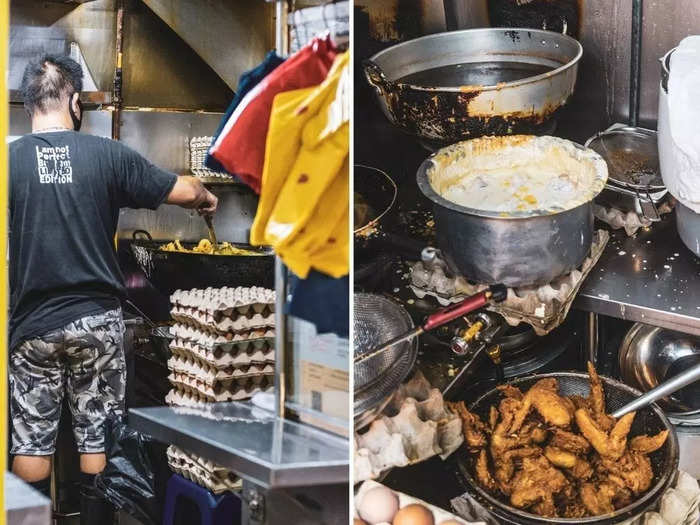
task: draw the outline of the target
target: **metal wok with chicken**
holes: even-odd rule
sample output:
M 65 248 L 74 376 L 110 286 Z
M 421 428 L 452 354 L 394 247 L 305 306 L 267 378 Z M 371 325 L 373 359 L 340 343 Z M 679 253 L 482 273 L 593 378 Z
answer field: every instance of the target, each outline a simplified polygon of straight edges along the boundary
M 663 446 L 669 436 L 668 429 L 651 435 L 641 434 L 633 437 L 629 434 L 636 414 L 632 412 L 616 420 L 607 414 L 603 385 L 593 366 L 589 362 L 590 394 L 586 397 L 561 394 L 559 380 L 555 377 L 546 377 L 536 382 L 525 392 L 513 385 L 500 385 L 500 403 L 488 407 L 488 417 L 481 418 L 462 402 L 448 405 L 461 416 L 466 446 L 470 455 L 469 467 L 471 475 L 485 492 L 507 505 L 528 513 L 550 518 L 581 518 L 611 514 L 641 498 L 651 488 L 655 475 L 649 455 Z

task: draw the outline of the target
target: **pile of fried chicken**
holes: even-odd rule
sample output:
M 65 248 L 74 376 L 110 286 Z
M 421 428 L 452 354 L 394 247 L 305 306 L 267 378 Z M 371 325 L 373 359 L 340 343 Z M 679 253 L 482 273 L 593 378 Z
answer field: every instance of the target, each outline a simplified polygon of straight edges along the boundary
M 465 444 L 474 456 L 474 474 L 479 484 L 487 491 L 500 499 L 507 499 L 513 507 L 546 517 L 578 518 L 610 513 L 631 503 L 649 489 L 654 475 L 648 455 L 663 446 L 668 436 L 668 429 L 654 436 L 642 435 L 627 439 L 635 414 L 630 412 L 617 420 L 606 413 L 603 385 L 593 366 L 589 361 L 590 397 L 560 396 L 557 378 L 543 378 L 525 392 L 512 385 L 499 386 L 503 398 L 498 407 L 491 406 L 488 421 L 484 422 L 475 414 L 471 413 L 463 402 L 447 404 L 462 418 Z

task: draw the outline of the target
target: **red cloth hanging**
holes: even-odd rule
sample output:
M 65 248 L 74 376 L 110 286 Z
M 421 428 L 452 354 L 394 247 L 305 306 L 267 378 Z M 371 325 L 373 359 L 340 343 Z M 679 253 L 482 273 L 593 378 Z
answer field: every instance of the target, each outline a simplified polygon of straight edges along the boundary
M 227 171 L 237 176 L 252 188 L 255 192 L 259 193 L 265 155 L 265 146 L 270 114 L 274 97 L 279 93 L 318 85 L 325 79 L 338 51 L 329 37 L 318 38 L 318 36 L 273 71 L 245 96 L 227 122 L 217 140 L 208 152 L 225 167 Z

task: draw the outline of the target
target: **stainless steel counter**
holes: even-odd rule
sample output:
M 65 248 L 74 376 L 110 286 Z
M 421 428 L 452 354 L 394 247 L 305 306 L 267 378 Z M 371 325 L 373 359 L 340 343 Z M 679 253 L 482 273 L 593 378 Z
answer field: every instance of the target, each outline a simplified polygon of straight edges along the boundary
M 5 499 L 6 521 L 7 525 L 48 525 L 51 520 L 51 503 L 49 499 L 45 497 L 29 485 L 20 480 L 17 476 L 9 472 L 5 472 Z
M 255 407 L 250 402 L 217 403 L 196 408 L 162 407 L 129 409 L 129 425 L 139 431 L 146 433 L 163 442 L 176 445 L 225 466 L 241 477 L 266 488 L 311 486 L 349 482 L 349 443 L 346 439 L 317 430 L 309 426 L 277 418 L 271 412 Z
M 585 281 L 574 303 L 574 307 L 584 310 L 627 320 L 641 322 L 693 334 L 700 335 L 700 259 L 687 249 L 678 236 L 673 214 L 669 214 L 659 223 L 655 224 L 647 231 L 640 230 L 635 237 L 628 237 L 623 230 L 614 231 L 600 260 Z

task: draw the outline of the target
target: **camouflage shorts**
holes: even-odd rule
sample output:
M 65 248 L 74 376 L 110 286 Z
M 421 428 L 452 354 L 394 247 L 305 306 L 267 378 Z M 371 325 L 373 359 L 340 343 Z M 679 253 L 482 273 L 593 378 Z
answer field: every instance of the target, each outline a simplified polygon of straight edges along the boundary
M 67 396 L 73 419 L 73 430 L 79 453 L 98 453 L 104 451 L 104 424 L 107 414 L 123 414 L 126 376 L 126 368 L 123 347 L 124 326 L 120 308 L 99 314 L 82 318 L 44 336 L 26 341 L 10 352 L 10 407 L 12 423 L 12 455 L 50 455 L 54 453 L 64 391 Z

